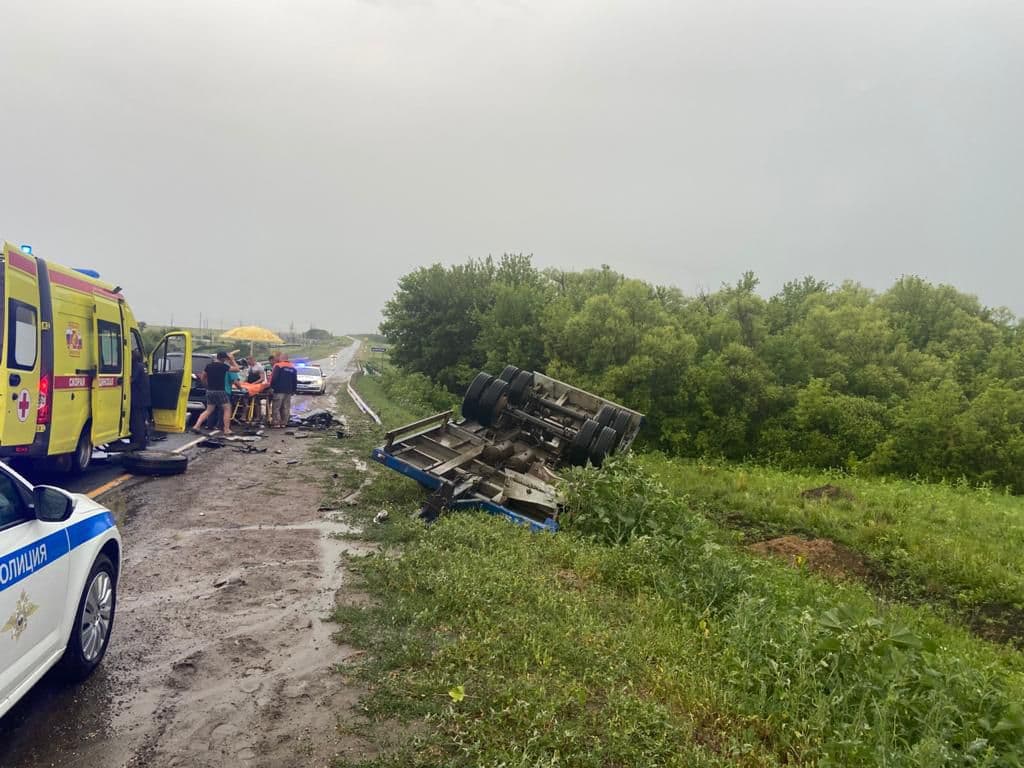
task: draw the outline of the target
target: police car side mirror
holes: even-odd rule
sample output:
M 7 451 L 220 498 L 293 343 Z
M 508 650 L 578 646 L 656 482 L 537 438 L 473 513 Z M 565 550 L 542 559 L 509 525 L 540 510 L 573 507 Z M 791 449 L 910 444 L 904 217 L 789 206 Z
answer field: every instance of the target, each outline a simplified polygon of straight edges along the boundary
M 35 513 L 38 520 L 45 522 L 62 522 L 67 520 L 72 514 L 74 507 L 74 498 L 64 490 L 50 486 L 41 485 L 35 487 L 33 492 Z

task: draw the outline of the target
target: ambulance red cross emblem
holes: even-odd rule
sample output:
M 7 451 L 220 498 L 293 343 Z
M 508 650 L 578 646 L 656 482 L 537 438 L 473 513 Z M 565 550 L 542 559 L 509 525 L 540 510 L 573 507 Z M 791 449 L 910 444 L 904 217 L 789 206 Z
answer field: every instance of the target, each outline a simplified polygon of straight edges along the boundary
M 26 421 L 31 405 L 30 396 L 27 389 L 23 389 L 20 393 L 17 403 L 18 418 L 22 422 Z

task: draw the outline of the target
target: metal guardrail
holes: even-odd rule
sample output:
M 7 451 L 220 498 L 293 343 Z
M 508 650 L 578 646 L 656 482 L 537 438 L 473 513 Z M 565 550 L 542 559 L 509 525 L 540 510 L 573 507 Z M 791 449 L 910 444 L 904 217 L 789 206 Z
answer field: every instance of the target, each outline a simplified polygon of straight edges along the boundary
M 350 384 L 347 384 L 347 392 L 351 398 L 360 410 L 374 420 L 378 424 L 382 424 L 380 417 L 370 408 L 356 391 Z

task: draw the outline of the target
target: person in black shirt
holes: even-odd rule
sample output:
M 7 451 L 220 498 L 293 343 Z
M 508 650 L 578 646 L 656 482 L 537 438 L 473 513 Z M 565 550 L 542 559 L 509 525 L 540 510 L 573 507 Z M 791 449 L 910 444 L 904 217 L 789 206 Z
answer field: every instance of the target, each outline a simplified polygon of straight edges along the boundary
M 226 379 L 229 371 L 236 372 L 240 370 L 232 355 L 228 352 L 220 351 L 216 353 L 216 359 L 207 365 L 202 374 L 201 378 L 207 390 L 206 401 L 207 407 L 197 420 L 192 431 L 199 432 L 202 426 L 216 411 L 220 410 L 224 427 L 223 431 L 224 435 L 231 435 L 231 428 L 230 399 L 226 390 Z
M 136 349 L 132 353 L 132 363 L 130 381 L 131 400 L 129 425 L 131 438 L 131 446 L 133 450 L 145 450 L 148 444 L 148 424 L 151 407 L 151 398 L 149 376 L 140 351 Z

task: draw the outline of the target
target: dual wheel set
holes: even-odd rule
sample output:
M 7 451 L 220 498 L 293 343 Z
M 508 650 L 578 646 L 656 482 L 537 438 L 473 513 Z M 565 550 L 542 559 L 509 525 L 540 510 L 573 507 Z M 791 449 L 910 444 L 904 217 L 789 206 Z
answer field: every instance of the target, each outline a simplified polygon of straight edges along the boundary
M 462 413 L 464 417 L 476 421 L 483 426 L 491 426 L 498 418 L 508 403 L 518 406 L 526 400 L 533 383 L 533 373 L 510 365 L 505 367 L 498 378 L 481 371 L 467 389 L 462 405 Z
M 508 364 L 497 378 L 482 371 L 476 376 L 466 391 L 462 405 L 462 414 L 466 419 L 474 420 L 484 427 L 492 426 L 509 404 L 518 407 L 522 406 L 530 399 L 534 374 Z M 606 456 L 614 452 L 621 441 L 630 422 L 630 413 L 607 404 L 602 406 L 594 418 L 587 418 L 578 429 L 561 428 L 562 436 L 571 438 L 566 456 L 571 465 L 583 466 L 589 461 L 599 468 Z
M 595 419 L 587 419 L 582 425 L 569 445 L 568 459 L 571 465 L 584 466 L 588 460 L 595 466 L 600 467 L 605 457 L 615 451 L 621 441 L 630 422 L 630 414 L 613 406 L 603 404 Z

